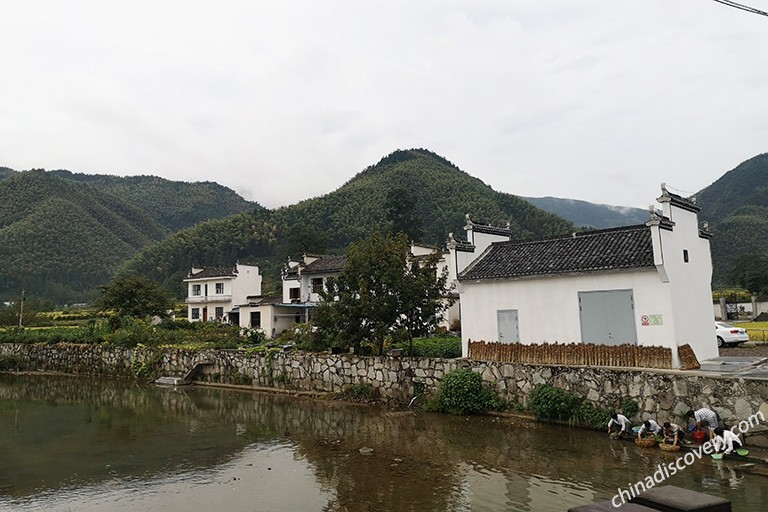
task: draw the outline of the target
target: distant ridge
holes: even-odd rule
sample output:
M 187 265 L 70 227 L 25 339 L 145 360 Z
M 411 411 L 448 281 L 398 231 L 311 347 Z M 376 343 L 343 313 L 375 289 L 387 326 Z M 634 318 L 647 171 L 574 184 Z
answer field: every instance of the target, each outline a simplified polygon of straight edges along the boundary
M 580 200 L 549 197 L 534 198 L 523 197 L 521 198 L 544 210 L 569 220 L 578 226 L 588 228 L 607 228 L 625 226 L 645 223 L 649 218 L 648 210 L 632 207 L 614 206 L 592 203 Z

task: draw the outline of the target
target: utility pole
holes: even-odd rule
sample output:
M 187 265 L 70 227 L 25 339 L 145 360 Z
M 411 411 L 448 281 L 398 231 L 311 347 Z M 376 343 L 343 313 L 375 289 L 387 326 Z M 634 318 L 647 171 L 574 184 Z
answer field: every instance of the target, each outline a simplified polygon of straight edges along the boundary
M 25 299 L 25 290 L 22 290 L 21 297 L 19 316 L 19 329 L 21 330 L 23 327 L 23 311 Z

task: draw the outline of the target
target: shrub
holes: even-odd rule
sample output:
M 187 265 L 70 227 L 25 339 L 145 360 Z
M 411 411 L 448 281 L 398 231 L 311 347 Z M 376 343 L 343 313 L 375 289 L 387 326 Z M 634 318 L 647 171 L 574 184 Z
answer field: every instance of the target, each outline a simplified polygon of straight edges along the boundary
M 373 398 L 374 394 L 374 388 L 369 384 L 356 384 L 347 389 L 344 394 L 345 396 L 354 400 L 359 400 L 364 401 Z
M 480 374 L 469 369 L 457 369 L 447 373 L 440 382 L 438 392 L 440 409 L 451 414 L 462 415 L 481 413 L 490 410 L 498 410 L 506 408 L 506 403 L 496 392 L 488 390 L 483 387 L 482 378 Z
M 630 399 L 626 399 L 622 404 L 622 412 L 627 418 L 631 418 L 635 416 L 639 411 L 639 407 L 636 401 Z
M 588 402 L 583 401 L 579 406 L 576 412 L 569 420 L 572 425 L 577 425 L 597 429 L 604 429 L 607 425 L 611 415 L 612 411 L 609 409 L 597 407 Z
M 23 361 L 20 356 L 10 354 L 8 355 L 0 355 L 0 371 L 4 371 L 21 370 Z
M 574 413 L 579 407 L 581 403 L 580 398 L 562 389 L 546 384 L 538 384 L 530 391 L 528 405 L 537 419 L 552 420 L 570 420 Z
M 577 425 L 592 428 L 602 428 L 607 425 L 612 411 L 608 409 L 597 407 L 577 395 L 556 387 L 546 384 L 538 384 L 531 391 L 529 395 L 528 406 L 534 414 L 537 419 L 550 420 L 567 420 L 570 425 Z
M 427 338 L 415 338 L 413 341 L 413 356 L 418 357 L 447 358 L 456 358 L 462 356 L 461 338 L 447 335 L 443 335 Z M 394 344 L 393 348 L 402 348 L 407 355 L 410 348 L 409 343 L 406 341 Z
M 241 372 L 237 372 L 233 374 L 232 379 L 233 384 L 238 385 L 243 385 L 250 386 L 253 382 L 253 378 Z

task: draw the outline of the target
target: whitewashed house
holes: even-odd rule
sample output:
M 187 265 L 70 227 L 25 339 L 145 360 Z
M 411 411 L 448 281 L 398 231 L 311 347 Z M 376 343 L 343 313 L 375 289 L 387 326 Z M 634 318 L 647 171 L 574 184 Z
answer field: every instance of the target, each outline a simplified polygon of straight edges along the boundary
M 648 223 L 634 226 L 577 233 L 543 239 L 493 242 L 458 274 L 461 309 L 463 356 L 467 356 L 469 341 L 497 341 L 505 343 L 563 343 L 634 344 L 672 348 L 674 367 L 680 367 L 677 346 L 689 343 L 700 361 L 718 356 L 713 324 L 711 289 L 712 266 L 709 241 L 711 234 L 699 227 L 698 208 L 694 203 L 670 192 L 662 184 L 661 213 L 654 210 Z
M 188 313 L 187 317 L 190 322 L 205 321 L 214 321 L 239 323 L 237 306 L 246 302 L 248 295 L 260 295 L 261 291 L 262 279 L 258 266 L 246 265 L 237 263 L 233 266 L 215 267 L 193 267 L 184 280 L 188 290 L 186 302 L 188 307 Z
M 301 261 L 289 261 L 282 272 L 282 297 L 249 296 L 247 301 L 239 306 L 240 318 L 240 326 L 259 329 L 272 339 L 295 324 L 308 322 L 313 308 L 320 302 L 320 292 L 325 288 L 327 279 L 340 273 L 346 264 L 346 257 L 335 255 L 319 255 L 305 254 Z

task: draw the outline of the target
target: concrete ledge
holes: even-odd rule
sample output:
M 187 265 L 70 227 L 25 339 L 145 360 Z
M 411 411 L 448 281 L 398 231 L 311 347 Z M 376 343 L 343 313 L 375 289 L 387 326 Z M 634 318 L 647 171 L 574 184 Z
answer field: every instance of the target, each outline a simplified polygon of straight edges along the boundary
M 608 512 L 612 511 L 629 512 L 658 512 L 657 510 L 649 508 L 645 506 L 632 503 L 623 504 L 618 507 L 614 507 L 610 500 L 604 502 L 594 503 L 580 506 L 568 509 L 568 512 Z
M 632 503 L 643 505 L 662 512 L 732 512 L 731 502 L 722 498 L 674 486 L 668 485 L 660 487 L 655 487 L 644 492 L 631 500 Z

